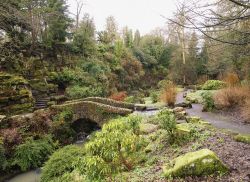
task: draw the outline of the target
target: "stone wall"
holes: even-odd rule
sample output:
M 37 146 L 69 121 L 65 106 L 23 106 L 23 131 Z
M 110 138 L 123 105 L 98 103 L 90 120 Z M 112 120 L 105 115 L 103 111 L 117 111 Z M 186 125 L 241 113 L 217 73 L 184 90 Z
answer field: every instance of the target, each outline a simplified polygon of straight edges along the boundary
M 68 109 L 72 110 L 73 114 L 73 121 L 83 118 L 86 118 L 96 122 L 99 126 L 101 126 L 108 120 L 116 116 L 124 116 L 133 112 L 131 109 L 116 107 L 100 103 L 89 101 L 76 101 L 74 102 L 70 102 L 60 105 L 55 105 L 51 106 L 51 109 L 56 111 L 57 112 L 63 111 L 64 109 Z
M 100 97 L 90 97 L 82 99 L 81 99 L 65 102 L 68 103 L 74 102 L 85 101 L 90 101 L 100 103 L 107 105 L 109 105 L 115 107 L 125 108 L 134 110 L 135 105 L 130 103 L 116 101 L 116 100 Z

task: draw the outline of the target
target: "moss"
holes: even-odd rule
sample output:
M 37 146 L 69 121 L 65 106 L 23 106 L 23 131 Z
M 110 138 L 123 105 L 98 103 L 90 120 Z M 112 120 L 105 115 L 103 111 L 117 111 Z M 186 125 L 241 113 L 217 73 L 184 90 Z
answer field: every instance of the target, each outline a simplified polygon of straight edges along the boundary
M 28 83 L 23 77 L 14 75 L 13 74 L 3 73 L 5 72 L 0 72 L 0 81 L 2 86 L 6 86 L 7 87 L 15 85 L 27 85 Z
M 19 114 L 19 113 L 31 111 L 33 110 L 34 99 L 33 99 L 31 91 L 27 88 L 28 82 L 22 77 L 11 74 L 0 72 L 0 89 L 1 87 L 0 96 L 0 113 L 3 113 L 9 115 Z
M 248 134 L 239 134 L 235 136 L 234 137 L 234 138 L 236 141 L 245 143 L 250 144 L 250 135 Z
M 52 84 L 48 84 L 43 81 L 44 80 L 35 79 L 33 80 L 32 80 L 29 82 L 32 89 L 42 92 L 47 92 L 56 91 L 57 89 L 57 85 Z
M 208 149 L 203 149 L 198 151 L 194 152 L 187 153 L 174 159 L 173 161 L 163 167 L 163 172 L 165 177 L 179 177 L 192 176 L 196 176 L 209 175 L 215 173 L 215 172 L 224 173 L 228 171 L 228 169 L 220 160 L 213 151 L 212 151 Z
M 178 124 L 176 125 L 177 133 L 179 136 L 185 136 L 190 134 L 191 132 L 191 125 L 188 123 L 180 123 L 182 124 Z
M 140 133 L 144 134 L 148 134 L 153 132 L 157 130 L 159 128 L 158 125 L 151 124 L 147 123 L 142 123 L 144 124 L 140 124 Z
M 187 124 L 188 123 L 199 123 L 201 119 L 200 117 L 194 116 L 190 116 L 186 117 Z

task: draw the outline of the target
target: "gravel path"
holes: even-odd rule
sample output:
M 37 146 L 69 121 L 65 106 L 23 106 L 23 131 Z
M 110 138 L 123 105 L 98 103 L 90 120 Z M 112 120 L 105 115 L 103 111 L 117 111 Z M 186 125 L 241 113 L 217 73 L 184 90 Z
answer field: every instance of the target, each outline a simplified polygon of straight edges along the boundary
M 190 109 L 186 109 L 187 113 L 191 116 L 198 116 L 205 120 L 209 122 L 213 125 L 218 128 L 231 130 L 231 131 L 239 133 L 250 134 L 250 124 L 245 124 L 242 122 L 238 121 L 238 122 L 230 116 L 219 114 L 221 113 L 206 112 L 202 112 L 202 107 L 204 107 L 200 104 L 192 104 L 193 107 Z M 184 102 L 183 93 L 185 92 L 181 92 L 177 94 L 177 99 L 176 103 L 179 103 Z

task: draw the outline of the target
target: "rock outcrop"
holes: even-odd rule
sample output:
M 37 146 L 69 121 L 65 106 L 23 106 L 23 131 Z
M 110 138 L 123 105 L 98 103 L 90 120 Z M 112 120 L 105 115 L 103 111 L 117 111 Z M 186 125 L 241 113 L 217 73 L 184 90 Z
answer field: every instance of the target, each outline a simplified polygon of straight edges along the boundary
M 0 114 L 11 115 L 13 115 L 33 111 L 34 103 L 34 99 L 30 90 L 28 82 L 22 77 L 11 74 L 0 72 Z

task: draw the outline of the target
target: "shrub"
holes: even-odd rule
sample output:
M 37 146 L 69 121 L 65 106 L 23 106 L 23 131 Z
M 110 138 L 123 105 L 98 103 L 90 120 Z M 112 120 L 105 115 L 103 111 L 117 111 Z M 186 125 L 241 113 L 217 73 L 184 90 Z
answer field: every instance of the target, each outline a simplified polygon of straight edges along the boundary
M 202 87 L 203 90 L 217 90 L 225 87 L 226 85 L 226 83 L 222 81 L 218 80 L 209 80 L 205 82 Z
M 209 111 L 213 110 L 215 106 L 213 98 L 213 94 L 211 92 L 207 91 L 208 92 L 202 92 L 201 97 L 202 95 L 203 105 L 203 111 Z
M 30 121 L 29 126 L 29 130 L 32 132 L 39 134 L 44 134 L 48 133 L 50 129 L 52 124 L 51 115 L 52 113 L 47 112 L 49 111 L 40 110 L 38 110 L 34 112 L 34 115 L 32 121 Z
M 236 106 L 240 106 L 246 103 L 246 99 L 250 90 L 246 87 L 228 87 L 230 88 L 226 88 L 219 91 L 214 95 L 214 100 L 216 108 L 220 109 L 227 108 L 231 108 Z
M 98 96 L 103 95 L 102 93 L 103 91 L 101 87 L 95 86 L 97 87 L 87 86 L 89 87 L 83 86 L 75 85 L 71 87 L 68 87 L 66 90 L 66 94 L 69 98 L 74 99 L 87 98 L 85 97 Z
M 134 96 L 129 96 L 124 99 L 124 102 L 133 103 L 135 103 L 144 104 L 145 102 L 142 95 L 139 94 Z
M 157 87 L 160 89 L 166 87 L 168 85 L 173 84 L 173 82 L 169 80 L 162 80 L 158 82 Z
M 52 129 L 52 133 L 54 138 L 58 140 L 61 144 L 68 144 L 72 142 L 76 134 L 74 130 L 71 127 L 71 123 L 73 116 L 73 112 L 67 108 L 56 115 L 53 120 Z
M 1 136 L 2 134 L 4 148 L 5 148 L 7 153 L 9 154 L 12 153 L 12 152 L 16 146 L 22 142 L 22 138 L 17 128 L 13 128 L 11 129 L 3 129 L 1 132 Z
M 161 101 L 162 101 L 168 105 L 169 106 L 174 106 L 176 100 L 177 90 L 175 84 L 171 83 L 173 82 L 168 82 L 168 84 L 167 82 L 161 90 L 161 97 L 160 95 Z
M 85 173 L 87 177 L 90 181 L 100 180 L 104 180 L 108 177 L 110 178 L 116 174 L 120 171 L 125 170 L 131 170 L 140 160 L 142 156 L 141 153 L 141 148 L 144 146 L 142 138 L 134 133 L 138 125 L 137 122 L 139 122 L 138 118 L 132 117 L 128 118 L 122 118 L 111 121 L 106 124 L 104 124 L 101 132 L 97 132 L 91 141 L 87 143 L 84 147 L 86 152 L 85 158 L 77 164 L 81 173 Z
M 68 145 L 58 150 L 51 155 L 49 159 L 45 164 L 43 168 L 42 173 L 41 180 L 45 182 L 54 180 L 62 176 L 66 173 L 71 173 L 75 168 L 75 167 L 74 163 L 78 160 L 84 156 L 84 151 L 81 147 L 74 145 Z
M 158 92 L 154 91 L 150 92 L 150 97 L 153 103 L 159 102 L 158 101 Z
M 116 93 L 115 93 L 110 96 L 109 98 L 117 101 L 124 101 L 127 96 L 127 93 L 124 91 Z
M 13 165 L 16 165 L 20 167 L 22 171 L 25 171 L 32 168 L 36 168 L 42 165 L 44 161 L 48 160 L 48 156 L 52 154 L 56 148 L 58 144 L 55 144 L 50 136 L 47 136 L 41 139 L 35 140 L 32 138 L 28 138 L 24 143 L 20 145 L 16 148 L 13 161 Z
M 240 83 L 240 81 L 238 75 L 235 73 L 227 73 L 223 79 L 224 82 L 228 84 L 227 85 L 231 86 L 235 86 Z
M 169 110 L 165 109 L 161 111 L 157 114 L 157 120 L 159 121 L 160 125 L 161 128 L 165 129 L 168 133 L 170 138 L 170 142 L 173 143 L 175 139 L 176 127 L 176 119 L 174 113 Z

